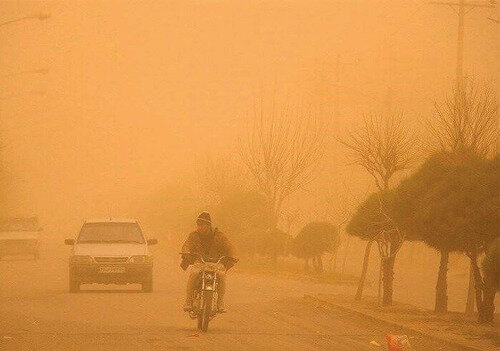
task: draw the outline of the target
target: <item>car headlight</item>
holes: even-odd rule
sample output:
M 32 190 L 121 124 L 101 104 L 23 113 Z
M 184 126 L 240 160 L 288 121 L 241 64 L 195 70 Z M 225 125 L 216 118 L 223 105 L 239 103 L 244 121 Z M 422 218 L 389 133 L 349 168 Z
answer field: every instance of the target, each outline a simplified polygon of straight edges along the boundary
M 141 264 L 149 263 L 153 261 L 152 260 L 151 256 L 145 255 L 135 255 L 137 256 L 132 256 L 129 260 L 130 263 Z
M 93 263 L 93 260 L 91 256 L 83 255 L 75 255 L 71 257 L 71 263 L 76 264 L 89 264 Z

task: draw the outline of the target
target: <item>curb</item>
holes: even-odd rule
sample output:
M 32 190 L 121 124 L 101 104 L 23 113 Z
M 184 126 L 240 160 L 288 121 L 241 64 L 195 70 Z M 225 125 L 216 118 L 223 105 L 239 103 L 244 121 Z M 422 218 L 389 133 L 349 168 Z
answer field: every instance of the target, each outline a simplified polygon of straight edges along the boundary
M 419 329 L 415 329 L 396 322 L 367 313 L 362 312 L 354 309 L 327 301 L 321 299 L 315 296 L 309 294 L 305 294 L 304 299 L 311 301 L 318 302 L 329 307 L 356 315 L 365 318 L 369 319 L 376 322 L 381 322 L 395 328 L 398 328 L 404 331 L 408 334 L 416 334 L 422 337 L 428 338 L 438 342 L 446 343 L 448 346 L 455 347 L 461 350 L 468 351 L 484 351 L 484 349 L 466 345 L 456 341 L 441 337 L 439 337 L 431 333 L 426 332 Z

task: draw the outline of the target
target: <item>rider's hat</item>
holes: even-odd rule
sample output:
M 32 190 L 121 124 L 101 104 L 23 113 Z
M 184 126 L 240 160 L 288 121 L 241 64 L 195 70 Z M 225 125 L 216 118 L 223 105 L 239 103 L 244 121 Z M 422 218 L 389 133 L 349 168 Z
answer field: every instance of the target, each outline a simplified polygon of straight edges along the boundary
M 209 213 L 205 211 L 201 213 L 200 213 L 197 218 L 197 223 L 204 222 L 210 224 L 211 224 L 211 217 Z

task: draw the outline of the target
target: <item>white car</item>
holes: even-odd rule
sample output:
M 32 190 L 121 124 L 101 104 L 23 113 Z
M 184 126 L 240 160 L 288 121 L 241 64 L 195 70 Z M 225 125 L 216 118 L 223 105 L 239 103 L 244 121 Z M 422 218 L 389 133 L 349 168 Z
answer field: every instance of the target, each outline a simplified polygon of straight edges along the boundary
M 65 244 L 73 246 L 69 262 L 69 291 L 73 293 L 80 291 L 80 285 L 88 283 L 118 284 L 141 283 L 143 292 L 152 292 L 153 286 L 153 260 L 149 251 L 148 246 L 157 244 L 157 239 L 146 239 L 137 220 L 127 219 L 120 220 L 114 219 L 103 220 L 89 220 L 85 221 L 76 239 L 66 239 Z
M 27 254 L 32 255 L 36 261 L 40 257 L 39 252 L 39 235 L 42 230 L 36 217 L 23 218 L 13 218 L 5 219 L 0 221 L 0 257 L 10 255 L 23 255 Z

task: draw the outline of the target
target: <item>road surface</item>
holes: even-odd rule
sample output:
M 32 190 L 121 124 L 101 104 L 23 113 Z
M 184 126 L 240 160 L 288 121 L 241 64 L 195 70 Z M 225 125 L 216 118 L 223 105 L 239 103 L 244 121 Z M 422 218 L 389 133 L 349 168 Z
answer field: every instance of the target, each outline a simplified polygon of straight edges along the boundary
M 140 286 L 84 286 L 85 292 L 70 295 L 67 291 L 67 250 L 63 246 L 61 250 L 55 250 L 50 258 L 45 257 L 38 261 L 5 259 L 0 262 L 0 350 L 250 350 L 382 350 L 386 348 L 370 346 L 370 341 L 374 340 L 383 345 L 384 333 L 397 331 L 345 313 L 323 309 L 302 298 L 305 293 L 330 292 L 332 286 L 269 276 L 235 272 L 229 276 L 227 303 L 229 313 L 218 317 L 211 322 L 209 332 L 205 334 L 198 333 L 194 323 L 181 309 L 186 276 L 179 270 L 175 258 L 158 259 L 155 266 L 155 291 L 150 295 L 133 290 Z M 444 346 L 416 338 L 411 340 L 417 350 L 454 350 Z

